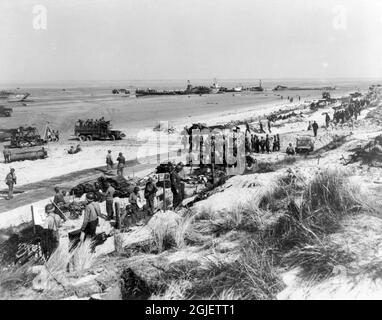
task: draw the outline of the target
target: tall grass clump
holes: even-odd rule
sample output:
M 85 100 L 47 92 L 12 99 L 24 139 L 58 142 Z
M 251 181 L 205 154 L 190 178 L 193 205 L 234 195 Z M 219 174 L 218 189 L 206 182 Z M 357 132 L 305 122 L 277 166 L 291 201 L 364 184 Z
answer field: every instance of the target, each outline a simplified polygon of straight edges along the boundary
M 73 250 L 71 259 L 70 263 L 70 267 L 71 271 L 75 272 L 78 276 L 81 276 L 85 271 L 89 269 L 94 265 L 96 258 L 96 256 L 93 250 L 93 245 L 92 240 L 88 239 L 87 239 Z
M 276 273 L 273 267 L 272 257 L 263 246 L 260 246 L 253 241 L 245 245 L 239 255 L 232 257 L 228 255 L 205 258 L 203 265 L 192 268 L 185 268 L 177 267 L 171 268 L 166 272 L 164 282 L 171 282 L 174 278 L 178 281 L 183 280 L 189 281 L 190 285 L 183 293 L 185 299 L 218 299 L 223 297 L 227 298 L 254 299 L 274 299 L 281 288 L 281 282 Z
M 323 280 L 332 275 L 335 267 L 342 265 L 346 265 L 354 261 L 354 256 L 349 252 L 344 250 L 338 245 L 329 242 L 327 243 L 317 243 L 313 245 L 307 245 L 301 248 L 295 248 L 283 257 L 283 263 L 291 267 L 299 267 L 300 269 L 299 276 L 310 281 L 318 281 Z
M 355 188 L 349 184 L 346 175 L 342 172 L 338 172 L 330 170 L 326 170 L 318 173 L 306 186 L 301 188 L 295 185 L 292 179 L 289 184 L 280 184 L 273 194 L 267 196 L 263 201 L 262 205 L 272 211 L 276 211 L 282 213 L 276 222 L 267 228 L 265 236 L 267 240 L 276 244 L 279 249 L 288 250 L 296 246 L 301 246 L 318 242 L 325 235 L 335 232 L 340 226 L 341 220 L 347 215 L 359 212 L 363 207 L 362 202 L 355 196 L 356 192 Z
M 194 217 L 190 215 L 181 216 L 174 212 L 169 211 L 157 213 L 151 220 L 148 225 L 152 232 L 156 249 L 151 251 L 157 251 L 160 253 L 164 251 L 173 247 L 181 248 L 186 246 L 188 238 L 192 237 L 193 231 L 193 225 Z

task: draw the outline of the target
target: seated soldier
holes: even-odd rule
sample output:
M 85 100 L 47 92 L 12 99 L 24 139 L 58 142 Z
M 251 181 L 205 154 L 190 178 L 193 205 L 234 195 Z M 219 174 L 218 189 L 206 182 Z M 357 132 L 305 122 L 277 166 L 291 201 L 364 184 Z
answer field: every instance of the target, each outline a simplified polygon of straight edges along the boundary
M 286 150 L 286 153 L 289 155 L 295 155 L 295 151 L 292 145 L 292 143 L 289 143 L 289 145 Z

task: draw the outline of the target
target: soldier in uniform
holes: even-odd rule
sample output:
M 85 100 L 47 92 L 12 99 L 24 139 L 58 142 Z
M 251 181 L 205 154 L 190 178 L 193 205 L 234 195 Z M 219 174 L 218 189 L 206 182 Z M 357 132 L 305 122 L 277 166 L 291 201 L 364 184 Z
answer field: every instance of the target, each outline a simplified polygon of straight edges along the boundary
M 9 173 L 8 173 L 6 177 L 5 182 L 8 186 L 8 195 L 7 200 L 9 200 L 13 198 L 13 194 L 14 186 L 15 185 L 17 180 L 16 181 L 15 169 L 13 168 L 12 167 Z

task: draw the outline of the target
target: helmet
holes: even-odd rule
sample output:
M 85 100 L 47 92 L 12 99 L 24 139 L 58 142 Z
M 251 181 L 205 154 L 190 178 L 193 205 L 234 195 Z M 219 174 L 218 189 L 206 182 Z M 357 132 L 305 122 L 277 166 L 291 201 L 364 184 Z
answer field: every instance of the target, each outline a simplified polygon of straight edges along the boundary
M 89 191 L 86 195 L 86 199 L 89 201 L 93 201 L 94 199 L 94 193 L 90 192 Z
M 54 210 L 55 208 L 53 204 L 47 204 L 45 207 L 45 212 L 50 212 Z

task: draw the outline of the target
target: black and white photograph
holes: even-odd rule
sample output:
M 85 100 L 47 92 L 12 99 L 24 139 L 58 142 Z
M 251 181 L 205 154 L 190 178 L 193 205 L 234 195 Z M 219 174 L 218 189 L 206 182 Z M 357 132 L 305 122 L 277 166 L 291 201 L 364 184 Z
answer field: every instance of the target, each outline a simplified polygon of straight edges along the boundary
M 382 300 L 382 0 L 0 0 L 0 231 L 0 300 L 139 300 L 146 305 L 140 315 L 173 318 L 196 315 L 206 317 L 237 316 L 236 300 L 302 300 Z M 186 302 L 188 307 L 165 307 L 168 300 Z

